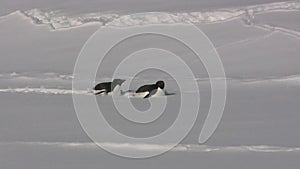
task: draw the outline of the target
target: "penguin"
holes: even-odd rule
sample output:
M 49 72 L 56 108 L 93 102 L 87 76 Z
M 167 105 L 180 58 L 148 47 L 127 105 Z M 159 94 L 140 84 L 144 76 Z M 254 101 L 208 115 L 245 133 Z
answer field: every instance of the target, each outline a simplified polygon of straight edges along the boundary
M 102 95 L 106 95 L 119 94 L 120 96 L 120 86 L 126 81 L 122 79 L 115 79 L 111 82 L 104 82 L 97 84 L 94 88 L 94 94 L 97 95 L 101 94 Z
M 160 96 L 165 95 L 165 93 L 163 89 L 164 89 L 165 83 L 162 81 L 158 81 L 154 84 L 151 84 L 142 86 L 137 89 L 135 93 L 135 96 L 146 98 L 150 97 L 151 96 Z

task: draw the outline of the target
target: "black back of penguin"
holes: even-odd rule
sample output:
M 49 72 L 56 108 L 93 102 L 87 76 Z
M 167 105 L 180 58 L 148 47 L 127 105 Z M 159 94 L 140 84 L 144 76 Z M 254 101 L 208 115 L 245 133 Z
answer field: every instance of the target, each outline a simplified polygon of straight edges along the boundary
M 136 93 L 148 92 L 151 93 L 151 91 L 152 91 L 159 88 L 164 89 L 164 82 L 162 81 L 158 81 L 154 84 L 146 85 L 142 86 L 136 90 Z
M 94 90 L 98 90 L 106 93 L 113 91 L 114 88 L 118 85 L 122 86 L 120 85 L 126 80 L 119 79 L 115 79 L 111 82 L 104 82 L 97 84 L 94 88 Z
M 97 84 L 94 88 L 94 90 L 104 90 L 108 92 L 112 91 L 111 90 L 112 84 L 112 82 L 105 82 Z

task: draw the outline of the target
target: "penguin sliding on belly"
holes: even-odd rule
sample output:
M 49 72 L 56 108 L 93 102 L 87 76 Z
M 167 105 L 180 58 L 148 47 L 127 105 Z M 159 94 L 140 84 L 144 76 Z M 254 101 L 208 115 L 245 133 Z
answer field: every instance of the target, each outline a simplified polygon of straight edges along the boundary
M 155 96 L 163 96 L 165 95 L 164 86 L 165 85 L 163 81 L 158 81 L 154 84 L 146 85 L 142 86 L 136 90 L 135 94 L 134 96 L 146 98 Z
M 126 80 L 120 79 L 115 79 L 111 82 L 105 82 L 97 84 L 94 88 L 94 94 L 97 95 L 119 95 L 121 94 L 120 87 L 125 81 Z

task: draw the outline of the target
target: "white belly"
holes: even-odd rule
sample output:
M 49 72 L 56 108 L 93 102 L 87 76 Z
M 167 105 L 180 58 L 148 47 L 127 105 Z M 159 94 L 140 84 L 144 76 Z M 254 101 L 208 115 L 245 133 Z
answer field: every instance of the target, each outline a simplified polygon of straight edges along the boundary
M 150 97 L 156 97 L 165 96 L 165 91 L 163 89 L 159 88 L 157 89 L 152 91 L 150 95 Z M 137 97 L 142 97 L 143 98 L 149 94 L 149 92 L 139 92 L 141 93 L 136 93 L 132 96 Z
M 116 96 L 120 96 L 121 94 L 120 85 L 116 85 L 114 89 L 113 90 L 113 91 L 107 93 L 107 95 L 113 96 L 111 95 Z
M 105 94 L 105 90 L 103 89 L 101 90 L 92 90 L 92 93 L 95 95 L 99 95 L 97 94 L 101 95 L 104 95 Z
M 150 96 L 153 97 L 165 96 L 165 91 L 163 89 L 159 88 L 158 88 L 154 94 Z
M 136 93 L 135 92 L 134 97 L 142 97 L 143 98 L 149 94 L 149 92 L 142 92 L 138 93 Z

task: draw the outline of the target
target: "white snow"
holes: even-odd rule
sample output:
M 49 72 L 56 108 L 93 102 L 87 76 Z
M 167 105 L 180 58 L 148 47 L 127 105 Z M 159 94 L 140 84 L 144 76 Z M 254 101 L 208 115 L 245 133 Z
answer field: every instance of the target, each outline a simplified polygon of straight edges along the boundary
M 173 24 L 174 23 L 190 22 L 195 24 L 204 23 L 212 23 L 228 21 L 234 19 L 239 18 L 243 20 L 246 24 L 252 24 L 254 19 L 257 14 L 281 11 L 289 12 L 290 11 L 300 11 L 300 2 L 276 2 L 278 3 L 263 4 L 246 7 L 221 9 L 213 11 L 208 11 L 200 12 L 202 11 L 184 12 L 180 13 L 180 12 L 169 13 L 162 12 L 158 14 L 156 13 L 140 13 L 128 15 L 121 14 L 115 13 L 94 13 L 84 14 L 80 16 L 65 16 L 64 14 L 57 11 L 44 12 L 39 9 L 33 9 L 25 11 L 21 11 L 24 15 L 32 19 L 34 23 L 39 24 L 45 24 L 50 25 L 52 29 L 57 29 L 77 27 L 78 26 L 89 23 L 96 23 L 102 26 L 107 26 L 105 25 L 120 27 L 152 24 L 167 23 Z
M 77 0 L 72 3 L 42 0 L 34 3 L 30 0 L 20 2 L 4 0 L 0 7 L 0 50 L 0 169 L 13 169 L 54 169 L 133 168 L 172 168 L 176 169 L 189 168 L 244 168 L 248 169 L 257 168 L 299 168 L 300 144 L 299 124 L 300 76 L 300 1 L 277 2 L 273 0 L 229 1 L 218 0 L 206 1 L 197 1 L 193 0 L 168 2 L 164 1 L 122 1 L 112 0 L 108 2 L 102 0 L 89 3 Z M 166 83 L 166 91 L 175 94 L 167 98 L 171 105 L 164 116 L 152 123 L 150 127 L 132 124 L 119 116 L 117 111 L 113 109 L 110 96 L 95 96 L 89 91 L 93 88 L 82 90 L 72 90 L 73 70 L 76 59 L 86 40 L 99 28 L 119 29 L 132 26 L 164 23 L 173 24 L 183 22 L 192 22 L 205 32 L 215 46 L 224 65 L 228 86 L 226 107 L 221 123 L 214 135 L 203 145 L 199 145 L 197 140 L 210 104 L 210 86 L 208 77 L 203 68 L 197 67 L 194 60 L 186 60 L 192 68 L 198 71 L 195 79 L 184 79 L 188 82 L 196 80 L 199 86 L 201 100 L 200 111 L 194 127 L 184 140 L 174 149 L 160 156 L 148 159 L 138 160 L 125 159 L 112 155 L 101 149 L 92 142 L 81 127 L 73 107 L 72 94 L 96 97 L 99 107 L 104 110 L 106 118 L 117 130 L 130 136 L 145 137 L 154 135 L 168 128 L 177 116 L 180 92 L 190 93 L 195 91 L 180 91 L 174 80 L 166 75 L 146 73 L 134 79 L 129 89 L 133 91 L 143 84 L 152 83 L 159 79 L 164 79 Z M 124 151 L 158 151 L 166 148 L 166 144 L 128 143 L 104 142 L 105 146 Z M 103 75 L 90 84 L 111 80 L 110 64 L 103 66 Z M 131 98 L 133 105 L 142 110 L 146 110 L 150 107 L 147 99 Z M 139 46 L 141 42 L 133 42 L 124 47 L 125 52 L 133 46 Z M 176 51 L 187 57 L 191 54 L 186 51 Z M 157 46 L 169 47 L 162 41 L 158 41 Z M 163 63 L 168 63 L 169 57 L 159 60 Z M 126 80 L 134 77 L 123 75 Z M 181 50 L 174 46 L 173 51 Z M 119 100 L 125 99 L 122 95 Z

